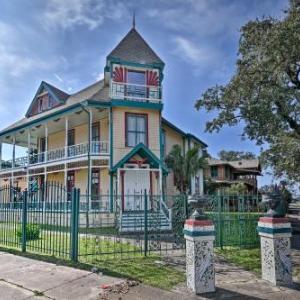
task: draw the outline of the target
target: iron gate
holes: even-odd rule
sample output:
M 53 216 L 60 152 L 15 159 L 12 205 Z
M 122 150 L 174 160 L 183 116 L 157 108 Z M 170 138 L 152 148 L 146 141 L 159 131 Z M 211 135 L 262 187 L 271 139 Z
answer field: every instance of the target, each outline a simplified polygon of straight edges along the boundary
M 0 244 L 5 247 L 13 247 L 24 251 L 55 256 L 63 258 L 69 258 L 72 254 L 72 247 L 71 243 L 74 238 L 74 233 L 72 225 L 73 215 L 76 207 L 71 203 L 76 203 L 75 199 L 76 193 L 69 194 L 63 185 L 52 182 L 48 182 L 43 185 L 33 187 L 27 191 L 19 192 L 17 189 L 10 186 L 5 186 L 0 189 Z
M 259 217 L 262 216 L 264 209 L 261 204 L 261 197 L 256 194 L 228 195 L 221 195 L 212 195 L 205 211 L 208 217 L 213 220 L 215 227 L 215 232 L 216 236 L 215 241 L 215 246 L 218 247 L 230 246 L 239 247 L 254 247 L 259 246 L 259 237 L 256 230 Z

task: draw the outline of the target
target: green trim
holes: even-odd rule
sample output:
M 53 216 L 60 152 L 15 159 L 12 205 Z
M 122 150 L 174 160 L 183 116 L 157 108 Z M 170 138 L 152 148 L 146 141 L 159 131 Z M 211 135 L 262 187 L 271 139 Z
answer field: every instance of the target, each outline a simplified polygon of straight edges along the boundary
M 110 142 L 110 170 L 112 169 L 113 165 L 113 112 L 111 106 L 109 110 L 110 118 Z M 113 212 L 113 175 L 114 174 L 110 173 L 110 212 Z
M 62 109 L 54 112 L 47 115 L 34 120 L 28 122 L 22 125 L 17 126 L 13 128 L 0 132 L 0 137 L 9 134 L 13 133 L 20 130 L 25 129 L 34 125 L 37 124 L 41 123 L 60 117 L 66 113 L 74 112 L 82 109 L 82 105 L 86 105 L 90 107 L 103 107 L 107 108 L 110 107 L 110 103 L 102 103 L 98 101 L 94 100 L 84 100 L 86 101 L 79 102 L 77 103 Z
M 262 227 L 258 226 L 257 228 L 258 232 L 272 234 L 287 233 L 291 233 L 291 228 L 289 227 L 288 229 L 287 227 L 283 228 L 276 228 Z
M 107 60 L 108 62 L 113 63 L 130 66 L 136 67 L 151 68 L 157 68 L 161 70 L 163 70 L 165 65 L 164 63 L 159 63 L 147 64 L 143 64 L 129 61 L 125 61 L 115 57 L 111 56 L 107 56 Z
M 206 147 L 204 148 L 208 147 L 208 145 L 197 137 L 190 133 L 187 133 L 186 136 L 189 140 L 190 138 L 195 140 L 199 143 L 204 147 Z
M 158 167 L 160 166 L 162 169 L 164 173 L 168 173 L 168 171 L 166 167 L 164 165 L 161 160 L 159 160 L 155 154 L 148 148 L 142 143 L 140 143 L 137 145 L 126 155 L 112 168 L 111 167 L 111 172 L 114 173 L 120 168 L 132 157 L 137 154 L 141 155 L 143 157 L 147 157 L 151 159 L 152 164 L 155 164 L 157 168 Z
M 111 100 L 111 106 L 114 107 L 129 107 L 144 108 L 158 110 L 162 110 L 163 108 L 163 104 L 161 103 L 143 102 L 127 100 L 123 100 L 119 99 L 121 100 Z
M 164 118 L 162 118 L 162 124 L 167 126 L 175 131 L 181 135 L 185 137 L 186 135 L 187 134 L 172 123 Z
M 213 236 L 215 235 L 215 231 L 191 231 L 184 229 L 183 231 L 184 235 L 193 237 L 208 236 Z

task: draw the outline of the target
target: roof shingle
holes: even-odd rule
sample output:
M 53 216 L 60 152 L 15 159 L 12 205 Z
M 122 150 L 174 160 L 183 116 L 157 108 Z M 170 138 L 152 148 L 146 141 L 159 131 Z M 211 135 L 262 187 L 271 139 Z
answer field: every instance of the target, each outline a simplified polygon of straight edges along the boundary
M 138 32 L 135 28 L 132 28 L 127 34 L 120 42 L 111 52 L 106 58 L 117 58 L 125 61 L 138 63 L 143 64 L 153 64 L 157 63 L 160 64 L 164 64 L 164 63 L 148 44 Z

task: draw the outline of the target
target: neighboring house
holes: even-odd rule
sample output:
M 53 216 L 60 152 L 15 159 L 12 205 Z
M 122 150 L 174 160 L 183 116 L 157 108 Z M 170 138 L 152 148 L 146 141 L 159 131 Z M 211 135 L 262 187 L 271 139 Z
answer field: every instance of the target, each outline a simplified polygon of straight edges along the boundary
M 122 195 L 122 210 L 134 210 L 134 196 L 146 190 L 151 194 L 177 193 L 171 174 L 164 164 L 164 158 L 174 144 L 182 144 L 184 151 L 195 144 L 200 146 L 200 156 L 207 145 L 195 136 L 184 132 L 168 121 L 162 118 L 163 103 L 162 98 L 162 86 L 164 63 L 133 27 L 107 57 L 103 80 L 98 81 L 74 94 L 69 94 L 45 82 L 41 83 L 26 113 L 25 117 L 0 132 L 1 149 L 3 143 L 13 144 L 12 160 L 2 163 L 0 173 L 1 185 L 8 184 L 25 188 L 37 183 L 42 184 L 47 181 L 55 181 L 65 186 L 69 193 L 73 187 L 81 188 L 81 194 L 86 194 L 93 201 L 107 201 L 107 209 L 113 210 L 113 194 Z M 203 171 L 199 172 L 193 179 L 191 191 L 203 193 Z M 26 157 L 16 157 L 16 145 L 28 149 Z M 0 160 L 2 160 L 2 149 L 0 150 Z
M 208 166 L 205 170 L 205 180 L 212 183 L 217 190 L 221 190 L 234 184 L 239 183 L 243 183 L 246 185 L 249 192 L 257 192 L 257 176 L 261 176 L 261 167 L 258 159 L 243 160 L 235 161 L 226 161 L 210 158 L 208 161 Z

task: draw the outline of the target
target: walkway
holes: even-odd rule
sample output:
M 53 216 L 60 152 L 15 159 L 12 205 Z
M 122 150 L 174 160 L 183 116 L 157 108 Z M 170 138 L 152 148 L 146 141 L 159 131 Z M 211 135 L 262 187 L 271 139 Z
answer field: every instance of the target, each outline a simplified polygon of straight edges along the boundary
M 165 291 L 140 284 L 136 285 L 124 280 L 90 272 L 44 262 L 31 259 L 2 252 L 0 252 L 0 300 L 27 300 L 31 299 L 42 300 L 48 299 L 63 300 L 102 300 L 118 299 L 127 300 L 141 300 L 164 299 L 168 300 L 209 299 L 270 299 L 274 300 L 279 299 L 284 299 L 293 300 L 300 299 L 300 283 L 299 272 L 294 278 L 295 283 L 294 288 L 274 287 L 260 279 L 252 273 L 218 259 L 216 262 L 216 278 L 217 292 L 203 296 L 195 296 L 187 291 L 183 283 L 172 291 Z M 300 251 L 294 250 L 293 256 L 294 262 L 299 268 L 300 265 Z

